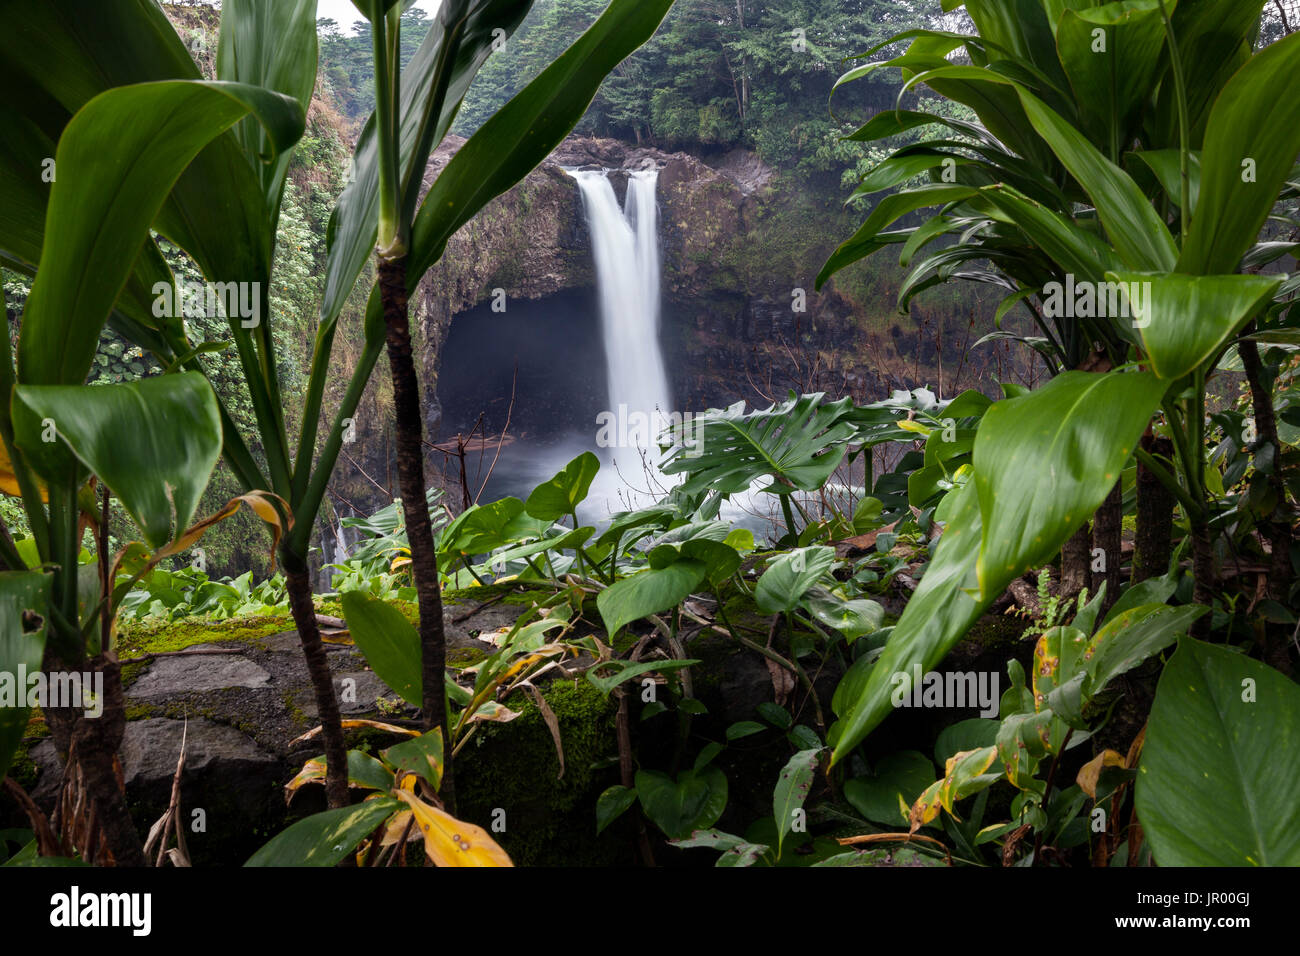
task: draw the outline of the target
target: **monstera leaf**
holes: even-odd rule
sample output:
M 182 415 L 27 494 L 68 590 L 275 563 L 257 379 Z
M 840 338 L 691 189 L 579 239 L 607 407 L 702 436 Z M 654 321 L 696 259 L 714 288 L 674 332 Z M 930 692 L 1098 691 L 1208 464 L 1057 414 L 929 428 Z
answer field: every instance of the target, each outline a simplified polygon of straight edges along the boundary
M 746 490 L 755 481 L 766 476 L 774 480 L 762 490 L 784 495 L 796 490 L 811 491 L 820 488 L 842 461 L 850 439 L 857 433 L 849 418 L 853 410 L 850 398 L 823 405 L 823 392 L 795 397 L 762 411 L 745 413 L 743 401 L 723 410 L 713 410 L 675 429 L 674 439 L 677 446 L 664 470 L 667 475 L 686 474 L 681 490 L 687 494 L 710 490 L 729 495 Z

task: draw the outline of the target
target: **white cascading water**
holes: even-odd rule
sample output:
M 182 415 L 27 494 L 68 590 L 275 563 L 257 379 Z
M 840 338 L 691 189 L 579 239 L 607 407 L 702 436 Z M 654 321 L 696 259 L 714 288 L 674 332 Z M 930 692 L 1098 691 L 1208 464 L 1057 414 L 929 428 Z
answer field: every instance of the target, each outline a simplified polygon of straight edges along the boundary
M 614 471 L 622 483 L 642 488 L 663 484 L 657 468 L 657 436 L 667 424 L 672 407 L 666 370 L 658 339 L 660 304 L 660 269 L 656 189 L 658 170 L 630 172 L 625 205 L 621 208 L 605 171 L 572 171 L 582 195 L 591 238 L 598 285 L 607 368 L 610 409 L 618 421 L 628 421 L 628 445 L 611 448 Z

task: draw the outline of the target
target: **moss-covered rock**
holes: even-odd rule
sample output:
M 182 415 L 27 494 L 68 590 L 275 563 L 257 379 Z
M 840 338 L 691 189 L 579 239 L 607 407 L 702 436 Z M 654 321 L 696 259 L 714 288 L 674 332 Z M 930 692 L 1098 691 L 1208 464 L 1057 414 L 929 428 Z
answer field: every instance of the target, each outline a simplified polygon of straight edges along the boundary
M 564 754 L 564 772 L 562 778 L 553 739 L 539 708 L 521 693 L 507 701 L 521 716 L 506 724 L 482 726 L 456 759 L 457 807 L 460 817 L 492 830 L 495 810 L 505 811 L 505 831 L 493 834 L 517 865 L 606 865 L 620 861 L 622 848 L 618 840 L 598 839 L 595 833 L 595 800 L 606 787 L 618 782 L 616 770 L 595 768 L 616 751 L 615 704 L 582 679 L 576 683 L 558 680 L 547 687 L 545 697 L 559 724 Z

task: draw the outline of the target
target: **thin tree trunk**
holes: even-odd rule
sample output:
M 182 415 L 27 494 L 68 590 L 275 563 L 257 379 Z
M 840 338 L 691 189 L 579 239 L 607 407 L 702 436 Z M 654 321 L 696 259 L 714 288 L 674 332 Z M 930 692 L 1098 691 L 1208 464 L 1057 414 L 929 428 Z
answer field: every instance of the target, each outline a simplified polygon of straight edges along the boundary
M 1212 609 L 1216 578 L 1214 564 L 1214 551 L 1208 523 L 1204 518 L 1192 518 L 1191 523 L 1191 532 L 1193 552 L 1193 569 L 1194 581 L 1193 602 Z M 1204 639 L 1209 635 L 1211 614 L 1204 614 L 1193 623 L 1190 632 L 1193 637 Z
M 1291 575 L 1290 564 L 1291 529 L 1285 518 L 1287 511 L 1286 487 L 1281 472 L 1281 445 L 1278 437 L 1276 417 L 1270 392 L 1263 381 L 1263 368 L 1256 343 L 1249 339 L 1241 339 L 1237 345 L 1252 395 L 1257 441 L 1253 450 L 1256 468 L 1265 464 L 1264 453 L 1270 445 L 1273 450 L 1273 458 L 1268 467 L 1267 480 L 1276 500 L 1273 512 L 1265 517 L 1264 530 L 1270 543 L 1272 553 L 1268 587 L 1270 597 L 1284 601 Z
M 443 612 L 434 540 L 426 500 L 420 390 L 412 355 L 405 258 L 379 259 L 379 280 L 386 330 L 386 341 L 394 395 L 399 483 L 419 608 L 422 661 L 423 725 L 426 731 L 443 727 L 445 714 L 445 642 Z M 450 813 L 455 811 L 454 771 L 450 757 L 446 761 L 439 795 Z M 452 750 L 443 732 L 448 754 Z
M 148 866 L 142 842 L 128 811 L 115 763 L 125 731 L 125 700 L 121 684 L 119 664 L 110 653 L 88 661 L 84 669 L 103 674 L 103 711 L 97 718 L 86 717 L 83 709 L 69 708 L 47 708 L 45 713 L 57 746 L 80 768 L 83 785 L 93 805 L 92 814 L 104 848 L 116 866 Z M 62 662 L 47 658 L 46 671 L 67 669 Z
M 1271 550 L 1267 582 L 1267 595 L 1274 600 L 1285 604 L 1292 575 L 1291 556 L 1292 537 L 1285 481 L 1282 474 L 1282 448 L 1278 435 L 1275 411 L 1270 390 L 1264 382 L 1263 367 L 1255 340 L 1246 338 L 1238 341 L 1238 350 L 1251 392 L 1257 440 L 1253 449 L 1253 460 L 1258 471 L 1267 468 L 1267 480 L 1275 501 L 1272 512 L 1263 517 L 1261 530 L 1268 540 Z M 1287 673 L 1291 672 L 1287 636 L 1274 627 L 1268 627 L 1265 656 L 1276 667 Z M 1266 452 L 1271 446 L 1272 462 L 1267 461 Z
M 1172 556 L 1173 515 L 1176 502 L 1174 497 L 1154 473 L 1150 471 L 1139 460 L 1136 480 L 1137 502 L 1136 534 L 1131 579 L 1134 584 L 1167 572 Z M 1153 457 L 1168 460 L 1173 457 L 1173 444 L 1168 438 L 1157 437 L 1148 429 L 1141 439 L 1143 449 Z
M 309 574 L 302 561 L 285 557 L 284 561 L 288 594 L 293 618 L 297 627 L 304 656 L 313 687 L 321 726 L 327 767 L 326 782 L 326 797 L 329 808 L 334 809 L 348 805 L 347 751 L 341 723 L 341 715 L 325 648 L 322 642 L 314 608 Z
M 1069 600 L 1078 595 L 1089 582 L 1090 547 L 1092 539 L 1090 527 L 1085 523 L 1066 543 L 1062 551 L 1062 572 L 1060 586 L 1060 597 Z
M 1093 555 L 1100 548 L 1104 570 L 1098 571 L 1093 568 L 1097 558 L 1091 558 L 1090 563 L 1092 594 L 1096 594 L 1104 584 L 1106 588 L 1106 595 L 1103 604 L 1103 614 L 1111 608 L 1118 599 L 1122 578 L 1122 529 L 1123 515 L 1122 482 L 1117 481 L 1102 506 L 1095 514 L 1092 537 Z

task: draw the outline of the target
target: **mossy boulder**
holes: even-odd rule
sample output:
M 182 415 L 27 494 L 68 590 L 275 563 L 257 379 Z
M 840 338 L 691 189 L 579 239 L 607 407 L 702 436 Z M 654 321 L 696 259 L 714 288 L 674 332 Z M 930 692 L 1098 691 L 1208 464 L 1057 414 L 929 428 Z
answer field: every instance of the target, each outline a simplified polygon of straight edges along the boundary
M 505 703 L 521 715 L 506 724 L 483 724 L 456 759 L 458 815 L 489 830 L 517 865 L 608 865 L 624 861 L 625 849 L 618 840 L 598 839 L 595 832 L 595 805 L 600 792 L 618 781 L 616 767 L 607 766 L 616 749 L 615 720 L 617 706 L 585 680 L 551 682 L 544 695 L 558 722 L 564 755 L 563 776 L 552 736 L 541 709 L 521 692 Z M 493 832 L 493 821 L 502 819 L 498 811 L 504 811 L 505 832 Z

